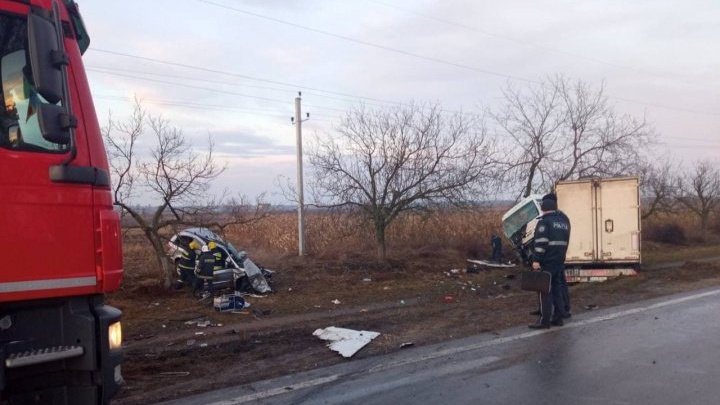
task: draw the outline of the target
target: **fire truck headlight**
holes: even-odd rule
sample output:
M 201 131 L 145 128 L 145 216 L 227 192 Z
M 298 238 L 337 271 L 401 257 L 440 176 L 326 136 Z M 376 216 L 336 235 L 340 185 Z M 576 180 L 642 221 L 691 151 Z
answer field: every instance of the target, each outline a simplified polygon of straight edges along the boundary
M 110 350 L 120 349 L 122 345 L 122 331 L 121 322 L 118 321 L 110 325 L 108 329 L 109 346 Z

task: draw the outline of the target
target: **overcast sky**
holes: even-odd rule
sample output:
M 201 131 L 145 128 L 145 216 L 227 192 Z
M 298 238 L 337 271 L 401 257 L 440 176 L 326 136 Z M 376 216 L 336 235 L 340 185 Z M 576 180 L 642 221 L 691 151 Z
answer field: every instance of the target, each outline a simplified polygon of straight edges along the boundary
M 349 107 L 363 101 L 371 106 L 412 100 L 439 102 L 447 108 L 472 112 L 499 104 L 500 89 L 510 81 L 519 86 L 559 73 L 597 85 L 604 81 L 607 94 L 618 112 L 647 117 L 661 137 L 661 151 L 680 159 L 714 158 L 720 151 L 720 1 L 607 1 L 347 0 L 128 0 L 122 1 L 78 0 L 92 41 L 85 60 L 101 124 L 110 110 L 117 119 L 128 113 L 135 95 L 144 100 L 149 112 L 167 117 L 200 147 L 211 133 L 228 170 L 217 180 L 216 189 L 231 188 L 252 196 L 267 190 L 272 196 L 277 175 L 295 176 L 295 134 L 289 118 L 294 114 L 293 98 L 302 89 L 304 110 L 312 114 L 304 126 L 305 135 L 332 130 L 332 124 Z

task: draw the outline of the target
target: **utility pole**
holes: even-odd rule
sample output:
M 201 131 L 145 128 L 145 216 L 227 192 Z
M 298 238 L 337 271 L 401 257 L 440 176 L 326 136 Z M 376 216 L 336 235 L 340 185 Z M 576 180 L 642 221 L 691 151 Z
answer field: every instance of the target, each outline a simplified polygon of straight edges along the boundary
M 298 209 L 298 250 L 299 256 L 305 255 L 305 240 L 304 217 L 304 201 L 303 178 L 303 163 L 302 140 L 302 122 L 308 120 L 310 115 L 308 112 L 305 120 L 301 119 L 301 92 L 298 92 L 298 95 L 295 99 L 295 116 L 290 119 L 295 124 L 296 128 L 297 156 L 297 187 Z

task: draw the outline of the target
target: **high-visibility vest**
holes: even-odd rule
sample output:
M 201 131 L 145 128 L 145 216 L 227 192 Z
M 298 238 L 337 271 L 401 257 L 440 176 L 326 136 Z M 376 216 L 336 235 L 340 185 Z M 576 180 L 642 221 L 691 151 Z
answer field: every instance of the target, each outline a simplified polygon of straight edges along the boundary
M 187 251 L 182 252 L 177 264 L 179 268 L 186 270 L 194 270 L 196 263 L 196 253 L 192 250 Z

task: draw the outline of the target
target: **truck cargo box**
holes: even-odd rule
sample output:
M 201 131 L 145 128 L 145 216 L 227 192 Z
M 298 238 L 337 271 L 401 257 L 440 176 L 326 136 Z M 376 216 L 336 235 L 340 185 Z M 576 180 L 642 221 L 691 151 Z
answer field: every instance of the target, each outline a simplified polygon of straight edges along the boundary
M 641 229 L 640 212 L 639 179 L 635 177 L 623 177 L 621 178 L 598 178 L 559 182 L 555 189 L 558 199 L 558 208 L 568 216 L 572 227 L 566 261 L 567 267 L 594 265 L 626 265 L 634 269 L 641 263 L 640 238 Z

